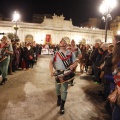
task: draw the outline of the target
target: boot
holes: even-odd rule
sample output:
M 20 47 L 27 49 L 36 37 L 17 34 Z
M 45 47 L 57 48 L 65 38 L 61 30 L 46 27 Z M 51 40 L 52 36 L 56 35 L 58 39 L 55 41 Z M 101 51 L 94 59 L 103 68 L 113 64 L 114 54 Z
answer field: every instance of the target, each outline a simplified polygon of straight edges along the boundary
M 2 79 L 1 83 L 0 84 L 0 85 L 4 85 L 6 80 L 7 79 Z
M 60 113 L 60 114 L 64 114 L 64 107 L 65 101 L 63 100 L 61 100 Z
M 57 104 L 57 106 L 60 106 L 61 102 L 61 96 L 60 95 L 56 96 L 58 97 Z
M 73 81 L 72 79 L 70 82 L 71 86 L 74 86 Z

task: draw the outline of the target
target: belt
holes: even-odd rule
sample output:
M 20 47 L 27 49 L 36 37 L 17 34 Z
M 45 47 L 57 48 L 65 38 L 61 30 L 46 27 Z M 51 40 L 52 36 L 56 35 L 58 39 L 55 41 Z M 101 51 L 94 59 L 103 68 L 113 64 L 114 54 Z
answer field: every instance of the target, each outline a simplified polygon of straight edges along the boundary
M 63 70 L 56 70 L 58 73 L 61 72 L 65 71 Z
M 54 76 L 56 76 L 64 73 L 64 70 L 56 70 L 56 73 L 55 71 Z

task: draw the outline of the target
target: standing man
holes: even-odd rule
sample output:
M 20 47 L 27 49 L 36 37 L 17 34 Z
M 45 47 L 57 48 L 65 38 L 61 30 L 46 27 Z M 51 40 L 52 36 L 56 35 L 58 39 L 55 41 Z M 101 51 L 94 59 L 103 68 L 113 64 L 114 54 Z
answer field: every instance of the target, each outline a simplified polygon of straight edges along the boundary
M 80 60 L 82 57 L 81 51 L 76 45 L 74 39 L 71 41 L 71 47 L 68 49 L 70 49 L 72 53 L 74 53 L 76 58 L 78 61 L 79 63 L 80 61 Z M 71 86 L 75 85 L 73 84 L 73 80 L 72 79 L 70 83 L 71 85 Z
M 96 68 L 96 64 L 95 66 L 97 55 L 99 54 L 98 51 L 99 47 L 100 49 L 100 44 L 99 43 L 95 43 L 95 47 L 91 55 L 92 66 L 93 74 L 94 74 L 93 76 L 95 79 Z
M 6 36 L 3 36 L 2 40 L 1 38 L 0 49 L 0 70 L 2 74 L 2 80 L 0 84 L 0 85 L 4 85 L 5 83 L 6 80 L 7 82 L 8 68 L 10 60 L 10 54 L 13 54 L 13 51 L 11 43 L 10 45 Z
M 54 70 L 55 68 L 55 72 L 60 73 L 58 72 L 66 70 L 66 65 L 64 64 L 67 64 L 67 67 L 71 69 L 69 70 L 73 70 L 77 65 L 76 59 L 73 53 L 70 51 L 65 48 L 67 48 L 67 44 L 64 38 L 63 37 L 59 44 L 60 50 L 55 53 L 53 57 L 50 61 L 49 66 L 51 74 L 52 77 L 54 74 Z M 64 106 L 67 96 L 68 82 L 63 82 L 65 83 L 58 84 L 56 80 L 55 82 L 56 94 L 58 98 L 57 102 L 57 106 L 60 106 L 60 114 L 64 114 Z M 75 63 L 73 66 L 72 63 L 75 62 Z

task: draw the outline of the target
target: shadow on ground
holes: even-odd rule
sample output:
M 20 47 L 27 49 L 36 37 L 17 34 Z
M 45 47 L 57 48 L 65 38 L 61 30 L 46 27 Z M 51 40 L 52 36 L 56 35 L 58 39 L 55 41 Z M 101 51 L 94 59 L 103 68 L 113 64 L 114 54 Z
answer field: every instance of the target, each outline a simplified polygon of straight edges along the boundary
M 80 78 L 84 80 L 86 80 L 90 82 L 91 83 L 86 86 L 82 87 L 83 90 L 86 96 L 85 95 L 86 100 L 92 103 L 95 107 L 94 112 L 97 113 L 98 117 L 93 116 L 89 119 L 92 120 L 111 120 L 111 116 L 108 114 L 107 113 L 107 112 L 104 107 L 105 103 L 104 99 L 102 99 L 104 98 L 98 95 L 98 91 L 102 90 L 103 86 L 100 84 L 95 84 L 93 81 L 91 76 L 81 76 Z

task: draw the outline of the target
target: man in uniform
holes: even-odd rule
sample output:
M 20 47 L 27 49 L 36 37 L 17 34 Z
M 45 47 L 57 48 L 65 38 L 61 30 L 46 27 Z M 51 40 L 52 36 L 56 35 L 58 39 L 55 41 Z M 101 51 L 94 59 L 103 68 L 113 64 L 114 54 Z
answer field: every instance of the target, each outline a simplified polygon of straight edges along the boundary
M 68 68 L 69 66 L 70 70 L 73 70 L 77 65 L 76 59 L 73 53 L 70 51 L 65 48 L 67 48 L 67 44 L 64 38 L 63 37 L 59 44 L 60 50 L 54 54 L 54 55 L 50 61 L 49 66 L 51 74 L 52 77 L 54 74 L 54 69 L 52 68 L 55 68 L 55 71 L 59 73 L 62 70 L 66 70 L 66 65 L 64 64 L 68 64 Z M 56 94 L 58 98 L 57 102 L 57 106 L 60 106 L 60 114 L 64 114 L 64 106 L 67 96 L 68 82 L 63 82 L 65 83 L 58 84 L 56 80 L 55 82 Z M 61 55 L 62 53 L 62 57 Z M 73 63 L 75 64 L 72 64 Z

